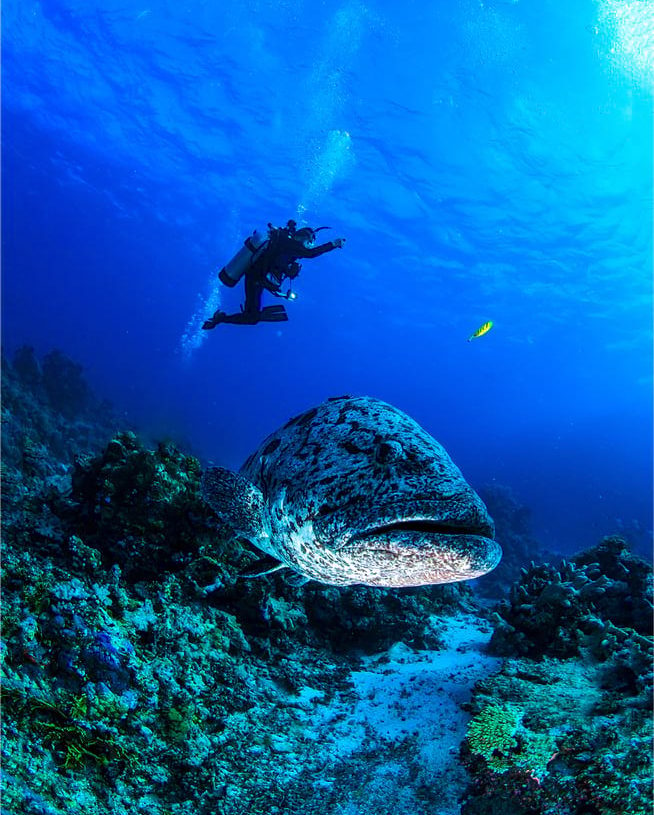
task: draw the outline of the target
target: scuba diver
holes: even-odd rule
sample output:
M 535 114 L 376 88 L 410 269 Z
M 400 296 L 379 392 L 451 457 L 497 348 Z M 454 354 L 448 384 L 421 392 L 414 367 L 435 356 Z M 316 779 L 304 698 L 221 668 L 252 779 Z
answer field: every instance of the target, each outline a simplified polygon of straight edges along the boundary
M 211 330 L 221 323 L 244 324 L 253 325 L 259 322 L 276 322 L 287 321 L 288 317 L 284 306 L 280 304 L 261 308 L 261 300 L 264 289 L 277 297 L 292 300 L 296 297 L 290 286 L 284 294 L 281 289 L 284 280 L 295 280 L 302 266 L 297 262 L 299 258 L 313 258 L 343 246 L 346 239 L 338 238 L 318 246 L 315 245 L 317 231 L 330 227 L 303 227 L 298 229 L 295 221 L 289 220 L 285 227 L 275 227 L 269 223 L 267 235 L 257 231 L 245 240 L 244 245 L 219 273 L 220 281 L 231 289 L 245 276 L 245 303 L 240 312 L 229 315 L 219 310 L 202 325 L 203 330 Z

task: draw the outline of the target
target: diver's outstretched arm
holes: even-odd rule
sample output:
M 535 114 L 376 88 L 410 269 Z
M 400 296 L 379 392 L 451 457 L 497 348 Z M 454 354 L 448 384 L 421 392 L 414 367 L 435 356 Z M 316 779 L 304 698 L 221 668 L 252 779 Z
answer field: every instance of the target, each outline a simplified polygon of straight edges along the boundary
M 338 248 L 342 248 L 345 242 L 345 238 L 339 238 L 328 242 L 319 246 L 309 248 L 303 247 L 299 256 L 305 258 L 313 258 Z

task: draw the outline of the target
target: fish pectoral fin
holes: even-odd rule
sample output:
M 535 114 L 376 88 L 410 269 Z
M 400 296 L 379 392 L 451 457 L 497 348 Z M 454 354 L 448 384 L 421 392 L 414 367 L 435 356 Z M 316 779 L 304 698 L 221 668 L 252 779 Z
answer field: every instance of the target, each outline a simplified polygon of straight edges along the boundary
M 264 576 L 286 568 L 286 565 L 275 558 L 267 555 L 247 567 L 239 573 L 239 578 L 251 579 Z
M 284 574 L 283 579 L 286 584 L 292 587 L 300 587 L 304 585 L 310 581 L 311 579 L 295 571 L 289 570 Z
M 254 542 L 261 538 L 269 537 L 266 527 L 266 507 L 262 492 L 244 476 L 221 467 L 210 467 L 204 472 L 201 485 L 202 497 L 213 510 L 220 520 L 240 535 Z

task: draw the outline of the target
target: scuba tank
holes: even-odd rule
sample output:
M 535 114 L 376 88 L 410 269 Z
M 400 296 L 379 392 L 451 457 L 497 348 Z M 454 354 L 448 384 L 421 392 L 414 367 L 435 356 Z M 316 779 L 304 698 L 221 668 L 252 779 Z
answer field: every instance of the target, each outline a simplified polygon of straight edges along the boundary
M 219 278 L 223 284 L 231 288 L 235 286 L 243 276 L 251 264 L 255 254 L 264 244 L 268 239 L 268 235 L 256 230 L 245 240 L 244 244 L 228 263 L 222 268 L 219 274 Z

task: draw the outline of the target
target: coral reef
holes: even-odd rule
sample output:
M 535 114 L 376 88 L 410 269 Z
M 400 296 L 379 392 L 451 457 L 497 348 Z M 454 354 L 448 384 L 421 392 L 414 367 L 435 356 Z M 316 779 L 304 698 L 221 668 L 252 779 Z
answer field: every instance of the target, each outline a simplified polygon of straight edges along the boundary
M 558 567 L 531 564 L 494 614 L 496 626 L 490 650 L 508 657 L 501 672 L 477 684 L 470 708 L 474 714 L 461 754 L 472 776 L 462 813 L 468 815 L 491 812 L 531 815 L 615 815 L 626 812 L 634 814 L 651 812 L 652 696 L 651 565 L 631 554 L 622 538 L 610 537 Z
M 199 498 L 200 463 L 167 444 L 149 451 L 132 432 L 109 433 L 99 404 L 82 388 L 61 390 L 55 400 L 46 390 L 42 367 L 31 352 L 23 351 L 5 371 L 3 414 L 7 454 L 4 463 L 2 684 L 3 688 L 3 813 L 151 813 L 155 815 L 326 812 L 343 798 L 336 779 L 367 778 L 359 760 L 379 760 L 379 747 L 361 747 L 344 757 L 337 743 L 327 752 L 315 749 L 315 710 L 350 690 L 347 679 L 362 652 L 378 650 L 397 640 L 438 647 L 441 639 L 435 615 L 469 604 L 470 591 L 434 588 L 401 593 L 361 588 L 343 590 L 315 585 L 298 588 L 286 584 L 281 574 L 248 581 L 238 576 L 259 555 L 229 535 Z M 33 464 L 23 449 L 27 431 L 34 447 Z M 71 408 L 62 413 L 64 393 L 69 394 Z M 95 404 L 99 423 L 88 417 Z M 74 382 L 79 370 L 73 366 L 69 378 Z
M 58 357 L 40 363 L 29 349 L 22 349 L 3 371 L 3 567 L 2 694 L 3 814 L 54 815 L 214 815 L 291 815 L 453 812 L 463 770 L 451 761 L 466 728 L 459 711 L 473 680 L 482 676 L 467 707 L 472 717 L 459 755 L 471 778 L 462 808 L 463 815 L 611 815 L 650 812 L 651 698 L 651 568 L 614 537 L 558 566 L 530 564 L 493 615 L 492 657 L 478 650 L 489 638 L 488 623 L 475 615 L 477 630 L 459 614 L 446 626 L 442 616 L 474 608 L 474 595 L 466 585 L 396 591 L 287 584 L 282 572 L 253 580 L 239 577 L 260 555 L 223 528 L 199 497 L 200 464 L 168 443 L 148 450 L 133 432 L 117 432 L 111 414 L 81 383 L 79 367 Z M 514 553 L 528 540 L 525 513 L 503 493 L 507 524 L 520 539 Z M 46 369 L 64 374 L 66 387 L 47 381 Z M 425 709 L 435 721 L 423 726 Z
M 16 351 L 12 360 L 2 359 L 2 454 L 3 466 L 12 469 L 21 477 L 56 475 L 61 474 L 72 461 L 75 454 L 99 449 L 119 427 L 109 403 L 94 398 L 83 376 L 81 367 L 56 350 L 39 361 L 31 347 L 23 346 Z
M 197 556 L 197 542 L 201 534 L 210 532 L 209 513 L 200 496 L 199 483 L 201 470 L 199 462 L 193 456 L 185 456 L 169 444 L 160 444 L 155 451 L 146 450 L 134 433 L 124 432 L 113 437 L 101 455 L 77 457 L 72 475 L 72 488 L 68 505 L 59 511 L 69 519 L 70 533 L 79 535 L 87 545 L 97 549 L 108 565 L 118 564 L 129 580 L 157 577 L 163 571 L 172 569 Z
M 497 628 L 490 644 L 495 653 L 536 657 L 547 655 L 565 657 L 578 654 L 582 643 L 587 642 L 589 636 L 607 630 L 607 624 L 621 628 L 629 628 L 642 635 L 651 633 L 652 612 L 651 593 L 652 571 L 647 562 L 631 554 L 625 540 L 619 537 L 607 537 L 597 546 L 561 563 L 558 569 L 550 564 L 534 565 L 522 570 L 522 578 L 512 586 L 509 599 L 499 604 L 496 614 Z

